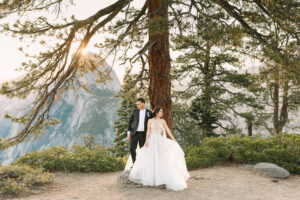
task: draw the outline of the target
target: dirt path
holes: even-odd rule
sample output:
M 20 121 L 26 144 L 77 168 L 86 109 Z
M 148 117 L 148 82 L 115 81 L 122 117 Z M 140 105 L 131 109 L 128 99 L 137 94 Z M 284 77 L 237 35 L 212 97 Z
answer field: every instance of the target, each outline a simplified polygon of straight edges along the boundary
M 285 180 L 280 180 L 274 182 L 274 179 L 260 175 L 249 169 L 245 168 L 241 165 L 232 165 L 228 166 L 220 166 L 190 171 L 192 177 L 187 181 L 188 189 L 180 192 L 169 191 L 162 188 L 142 187 L 134 185 L 126 187 L 120 187 L 117 182 L 118 175 L 122 172 L 106 173 L 56 173 L 55 184 L 34 190 L 35 194 L 27 194 L 20 197 L 6 199 L 43 200 L 73 200 L 77 199 L 84 200 L 138 200 L 153 200 L 157 199 L 162 200 L 249 200 L 300 200 L 300 176 L 294 174 Z

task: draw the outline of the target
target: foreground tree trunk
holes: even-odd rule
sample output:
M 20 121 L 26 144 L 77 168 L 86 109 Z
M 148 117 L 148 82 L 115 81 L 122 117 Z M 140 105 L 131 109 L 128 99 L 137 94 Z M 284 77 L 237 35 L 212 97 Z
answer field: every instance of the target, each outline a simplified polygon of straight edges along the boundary
M 172 106 L 171 95 L 170 67 L 171 67 L 170 61 L 169 44 L 168 16 L 168 6 L 165 0 L 152 0 L 148 2 L 149 26 L 149 41 L 150 47 L 148 51 L 150 82 L 148 94 L 150 99 L 151 108 L 153 109 L 156 107 L 162 107 L 164 114 L 163 118 L 165 119 L 172 132 L 173 132 Z

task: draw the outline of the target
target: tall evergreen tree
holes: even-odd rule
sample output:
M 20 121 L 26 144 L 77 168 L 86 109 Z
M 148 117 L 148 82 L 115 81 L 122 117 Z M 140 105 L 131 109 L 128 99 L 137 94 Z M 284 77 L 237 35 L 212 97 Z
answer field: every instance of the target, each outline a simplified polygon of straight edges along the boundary
M 136 109 L 136 101 L 138 97 L 137 95 L 139 91 L 135 86 L 133 83 L 134 79 L 134 76 L 130 74 L 130 70 L 127 70 L 125 74 L 123 84 L 121 89 L 115 97 L 117 98 L 121 98 L 122 100 L 121 101 L 120 108 L 117 110 L 119 118 L 115 121 L 116 137 L 114 141 L 114 146 L 113 150 L 116 155 L 122 157 L 126 155 L 129 151 L 129 145 L 128 141 L 127 136 L 128 121 L 132 112 L 133 109 Z
M 257 0 L 252 1 L 224 0 L 205 0 L 201 1 L 189 0 L 144 0 L 141 8 L 137 9 L 131 4 L 132 0 L 119 0 L 104 8 L 99 9 L 96 13 L 82 20 L 77 19 L 73 16 L 65 16 L 64 7 L 72 4 L 72 0 L 68 1 L 56 0 L 5 0 L 0 3 L 0 20 L 12 14 L 23 15 L 12 24 L 1 24 L 2 32 L 9 33 L 22 39 L 31 38 L 34 44 L 38 43 L 48 49 L 37 56 L 33 56 L 31 60 L 22 66 L 27 73 L 22 80 L 4 84 L 0 93 L 10 97 L 26 97 L 31 92 L 35 92 L 37 96 L 29 113 L 20 117 L 12 117 L 15 122 L 24 123 L 24 128 L 15 136 L 11 138 L 6 138 L 0 142 L 0 148 L 6 148 L 22 141 L 27 138 L 29 134 L 35 134 L 45 130 L 45 126 L 57 123 L 56 119 L 49 119 L 49 111 L 55 99 L 71 87 L 76 87 L 77 80 L 76 76 L 77 72 L 84 73 L 97 70 L 93 67 L 89 68 L 81 61 L 81 50 L 87 46 L 94 35 L 107 31 L 109 22 L 118 27 L 115 40 L 107 40 L 113 45 L 108 47 L 113 47 L 105 53 L 120 52 L 116 49 L 121 46 L 126 55 L 124 59 L 128 61 L 132 57 L 125 53 L 130 49 L 139 48 L 135 57 L 142 60 L 148 50 L 147 60 L 149 65 L 150 83 L 148 92 L 152 109 L 156 105 L 162 106 L 165 111 L 165 118 L 171 129 L 173 128 L 170 77 L 169 32 L 178 28 L 180 34 L 185 31 L 184 27 L 196 12 L 216 20 L 220 24 L 230 26 L 240 25 L 242 31 L 257 41 L 261 50 L 267 54 L 272 54 L 276 63 L 280 63 L 286 70 L 299 75 L 300 68 L 287 53 L 273 44 L 273 29 L 269 29 L 268 24 L 274 24 L 281 29 L 284 34 L 288 35 L 300 45 L 298 25 L 300 21 L 299 14 L 300 4 L 298 0 L 281 1 L 277 0 L 273 2 Z M 54 22 L 39 14 L 46 11 L 55 15 L 58 20 Z M 70 48 L 79 41 L 78 50 L 70 57 Z M 50 47 L 44 39 L 57 41 L 56 45 Z M 133 41 L 142 38 L 144 42 L 142 46 Z M 216 7 L 221 15 L 214 15 Z M 107 76 L 99 72 L 100 79 Z M 179 33 L 174 30 L 174 35 Z M 145 42 L 145 36 L 149 37 Z M 125 20 L 116 20 L 121 18 Z M 37 15 L 29 15 L 33 13 Z
M 59 122 L 55 119 L 50 119 L 49 112 L 54 100 L 71 87 L 76 88 L 77 81 L 76 76 L 78 75 L 97 70 L 93 64 L 91 68 L 86 68 L 86 63 L 82 61 L 82 56 L 81 51 L 87 46 L 94 35 L 107 30 L 109 21 L 113 23 L 120 28 L 115 40 L 110 40 L 112 45 L 106 47 L 111 49 L 101 56 L 105 57 L 113 52 L 117 52 L 117 48 L 123 45 L 126 49 L 131 48 L 132 43 L 124 44 L 127 37 L 133 42 L 139 33 L 139 28 L 146 29 L 149 39 L 142 47 L 136 47 L 139 49 L 137 54 L 142 59 L 141 55 L 148 49 L 150 59 L 147 59 L 149 63 L 150 83 L 148 94 L 150 98 L 151 107 L 160 106 L 166 111 L 164 117 L 169 125 L 171 130 L 173 129 L 172 122 L 170 82 L 170 63 L 168 33 L 168 1 L 162 0 L 145 0 L 142 8 L 136 9 L 131 4 L 132 0 L 119 0 L 106 7 L 101 9 L 86 19 L 79 20 L 72 16 L 68 18 L 64 16 L 62 11 L 63 6 L 67 6 L 72 2 L 45 0 L 32 0 L 28 1 L 5 1 L 0 4 L 0 19 L 15 13 L 25 15 L 24 20 L 17 20 L 13 26 L 6 24 L 2 26 L 4 32 L 9 32 L 21 39 L 27 36 L 45 46 L 50 45 L 41 38 L 45 37 L 52 38 L 58 41 L 55 47 L 51 47 L 47 52 L 41 52 L 39 56 L 32 57 L 32 60 L 24 64 L 23 68 L 28 74 L 20 81 L 10 83 L 6 83 L 2 85 L 1 93 L 10 97 L 19 96 L 24 97 L 28 96 L 30 92 L 36 92 L 37 96 L 30 111 L 21 117 L 10 117 L 16 122 L 22 123 L 25 125 L 23 129 L 19 131 L 17 135 L 11 138 L 6 138 L 0 141 L 0 148 L 6 148 L 10 146 L 23 141 L 31 134 L 39 133 L 45 131 L 45 127 Z M 50 21 L 45 17 L 30 17 L 30 12 L 39 12 L 41 11 L 49 11 L 56 15 L 59 19 L 56 24 Z M 78 41 L 80 43 L 75 53 L 69 58 L 71 46 Z M 119 27 L 121 21 L 115 19 L 118 15 L 124 17 L 124 23 Z M 99 79 L 106 81 L 102 78 L 107 76 L 107 71 L 104 75 L 99 69 Z
M 198 96 L 192 101 L 190 114 L 192 118 L 196 120 L 199 127 L 204 137 L 211 136 L 217 136 L 215 130 L 218 126 L 218 122 L 217 113 L 215 109 L 214 108 L 215 105 L 210 101 L 203 95 L 199 95 L 201 96 Z
M 196 121 L 199 131 L 192 134 L 195 135 L 200 134 L 204 136 L 215 136 L 223 134 L 242 134 L 242 129 L 236 121 L 237 117 L 245 118 L 245 112 L 249 113 L 249 107 L 252 111 L 262 109 L 262 107 L 255 102 L 255 99 L 248 89 L 251 84 L 249 77 L 250 75 L 244 72 L 239 72 L 242 67 L 241 61 L 236 52 L 232 49 L 240 48 L 244 34 L 241 32 L 239 27 L 229 27 L 219 24 L 212 18 L 199 15 L 195 24 L 191 24 L 190 31 L 185 35 L 179 36 L 174 38 L 174 49 L 182 53 L 176 60 L 177 65 L 174 71 L 174 75 L 175 79 L 187 81 L 188 85 L 186 90 L 176 92 L 179 98 L 186 101 L 191 99 L 191 109 L 189 109 L 190 116 Z M 216 10 L 215 15 L 222 15 Z M 248 110 L 244 109 L 248 106 Z
M 265 54 L 256 49 L 256 42 L 250 41 L 245 44 L 249 46 L 249 48 L 243 48 L 243 51 L 239 53 L 244 53 L 260 61 L 259 72 L 253 76 L 252 87 L 257 87 L 261 88 L 259 95 L 257 95 L 257 102 L 264 106 L 269 116 L 270 120 L 265 122 L 264 125 L 265 129 L 269 131 L 270 135 L 277 135 L 282 132 L 289 119 L 289 115 L 299 110 L 300 105 L 299 101 L 300 91 L 300 86 L 298 83 L 300 78 L 285 68 L 280 62 L 276 62 L 276 57 L 272 54 Z M 289 54 L 290 60 L 294 60 L 294 64 L 297 65 L 297 58 L 300 52 L 296 41 L 291 39 L 288 35 L 283 34 L 280 30 L 275 28 L 274 31 L 274 40 L 273 45 L 275 45 Z M 271 121 L 273 123 L 267 123 Z
M 174 115 L 174 134 L 176 138 L 176 139 L 180 144 L 180 145 L 184 147 L 191 144 L 195 145 L 199 145 L 199 142 L 203 140 L 204 137 L 202 133 L 197 124 L 199 121 L 191 117 L 190 112 L 191 112 L 191 108 L 187 103 L 183 101 L 183 102 L 174 101 L 173 105 Z

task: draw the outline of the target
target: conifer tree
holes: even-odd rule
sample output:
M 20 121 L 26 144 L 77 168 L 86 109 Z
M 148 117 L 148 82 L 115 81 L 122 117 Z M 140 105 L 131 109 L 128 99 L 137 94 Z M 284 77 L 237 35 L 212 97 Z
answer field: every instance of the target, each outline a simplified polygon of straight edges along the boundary
M 298 83 L 300 78 L 296 74 L 291 72 L 279 63 L 274 60 L 273 54 L 266 54 L 257 50 L 255 46 L 255 42 L 251 41 L 246 43 L 250 48 L 243 48 L 241 52 L 260 61 L 259 72 L 252 77 L 252 88 L 260 88 L 260 92 L 256 96 L 257 102 L 265 107 L 265 111 L 268 115 L 270 120 L 263 123 L 265 129 L 269 131 L 270 135 L 277 135 L 281 132 L 288 122 L 290 114 L 296 114 L 300 106 L 300 87 Z M 289 54 L 290 60 L 294 60 L 294 63 L 297 67 L 297 58 L 300 52 L 296 42 L 287 35 L 283 34 L 279 29 L 275 29 L 274 34 L 274 40 L 273 45 L 275 45 Z M 267 123 L 271 121 L 273 123 Z
M 117 98 L 121 98 L 120 108 L 117 110 L 119 118 L 115 121 L 116 137 L 114 141 L 114 148 L 113 150 L 116 155 L 122 157 L 129 153 L 129 145 L 128 141 L 127 136 L 128 121 L 132 112 L 133 109 L 136 109 L 136 103 L 138 91 L 134 85 L 132 84 L 133 78 L 133 77 L 128 70 L 125 74 L 124 82 L 121 89 L 115 97 Z
M 180 55 L 177 59 L 173 73 L 176 80 L 185 80 L 188 86 L 186 90 L 175 92 L 181 101 L 186 101 L 191 99 L 190 107 L 187 111 L 196 122 L 198 130 L 191 135 L 214 136 L 232 134 L 242 134 L 242 128 L 235 122 L 237 118 L 245 118 L 247 112 L 248 116 L 251 109 L 252 118 L 256 114 L 254 110 L 261 110 L 264 108 L 255 102 L 255 97 L 249 94 L 248 88 L 251 84 L 249 77 L 251 76 L 244 72 L 240 72 L 243 66 L 235 50 L 234 49 L 239 48 L 242 44 L 242 38 L 246 35 L 241 32 L 240 27 L 229 27 L 218 24 L 213 18 L 198 15 L 197 20 L 195 24 L 191 24 L 189 28 L 193 30 L 184 35 L 173 38 L 174 50 L 180 51 Z M 215 15 L 222 15 L 216 10 Z M 248 111 L 244 109 L 248 106 Z
M 24 123 L 24 127 L 17 135 L 11 138 L 6 138 L 0 141 L 0 148 L 6 148 L 22 141 L 27 138 L 29 134 L 36 134 L 44 131 L 46 126 L 58 123 L 58 120 L 49 118 L 49 111 L 55 99 L 60 97 L 65 91 L 73 87 L 77 87 L 77 74 L 83 74 L 89 71 L 97 70 L 94 65 L 88 65 L 82 61 L 81 50 L 88 45 L 93 36 L 110 29 L 116 32 L 114 39 L 109 39 L 102 45 L 106 47 L 101 49 L 109 55 L 114 52 L 120 52 L 124 53 L 123 59 L 128 63 L 133 64 L 135 60 L 140 59 L 142 63 L 148 61 L 149 85 L 149 96 L 151 107 L 162 106 L 165 111 L 165 118 L 172 131 L 173 125 L 170 77 L 171 61 L 169 50 L 169 33 L 180 35 L 185 31 L 185 26 L 193 19 L 195 14 L 215 19 L 219 25 L 224 25 L 230 27 L 238 25 L 241 31 L 257 42 L 257 47 L 266 54 L 272 55 L 274 62 L 296 76 L 300 74 L 299 62 L 287 52 L 273 44 L 274 29 L 268 26 L 278 27 L 284 35 L 288 35 L 299 46 L 300 42 L 299 35 L 299 10 L 300 4 L 298 0 L 281 1 L 277 0 L 271 2 L 259 0 L 250 1 L 226 0 L 205 0 L 201 1 L 189 0 L 143 0 L 144 5 L 137 9 L 131 4 L 132 0 L 119 0 L 104 8 L 100 8 L 97 12 L 84 19 L 77 19 L 73 16 L 65 16 L 64 9 L 72 4 L 72 0 L 5 0 L 0 3 L 0 20 L 15 13 L 21 16 L 13 23 L 1 24 L 2 32 L 8 33 L 21 39 L 32 39 L 32 45 L 39 43 L 47 49 L 23 64 L 21 68 L 27 73 L 22 80 L 3 84 L 0 93 L 10 97 L 26 97 L 32 92 L 37 94 L 30 111 L 21 117 L 11 117 L 14 122 Z M 43 16 L 46 11 L 52 13 L 58 20 L 54 22 Z M 70 48 L 79 42 L 77 50 L 74 55 L 70 55 Z M 134 56 L 128 55 L 128 51 L 135 48 L 139 49 Z M 108 73 L 99 72 L 99 80 L 103 81 Z M 54 45 L 49 47 L 48 40 L 54 40 L 58 42 Z M 218 14 L 214 14 L 217 8 Z

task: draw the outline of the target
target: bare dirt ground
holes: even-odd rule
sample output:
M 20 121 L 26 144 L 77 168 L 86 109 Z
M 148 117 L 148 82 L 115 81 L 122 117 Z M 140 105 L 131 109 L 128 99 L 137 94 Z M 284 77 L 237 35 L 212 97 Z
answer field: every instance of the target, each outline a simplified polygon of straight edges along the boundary
M 105 173 L 56 173 L 54 184 L 36 189 L 28 193 L 18 197 L 7 197 L 3 199 L 26 200 L 116 200 L 153 200 L 157 199 L 162 200 L 300 200 L 300 175 L 292 175 L 287 179 L 283 180 L 275 179 L 260 175 L 251 170 L 246 168 L 241 165 L 230 165 L 228 166 L 216 166 L 209 168 L 201 169 L 190 171 L 191 178 L 187 181 L 188 187 L 186 190 L 177 192 L 164 189 L 164 187 L 144 187 L 137 185 L 120 186 L 118 183 L 118 177 L 121 172 Z

